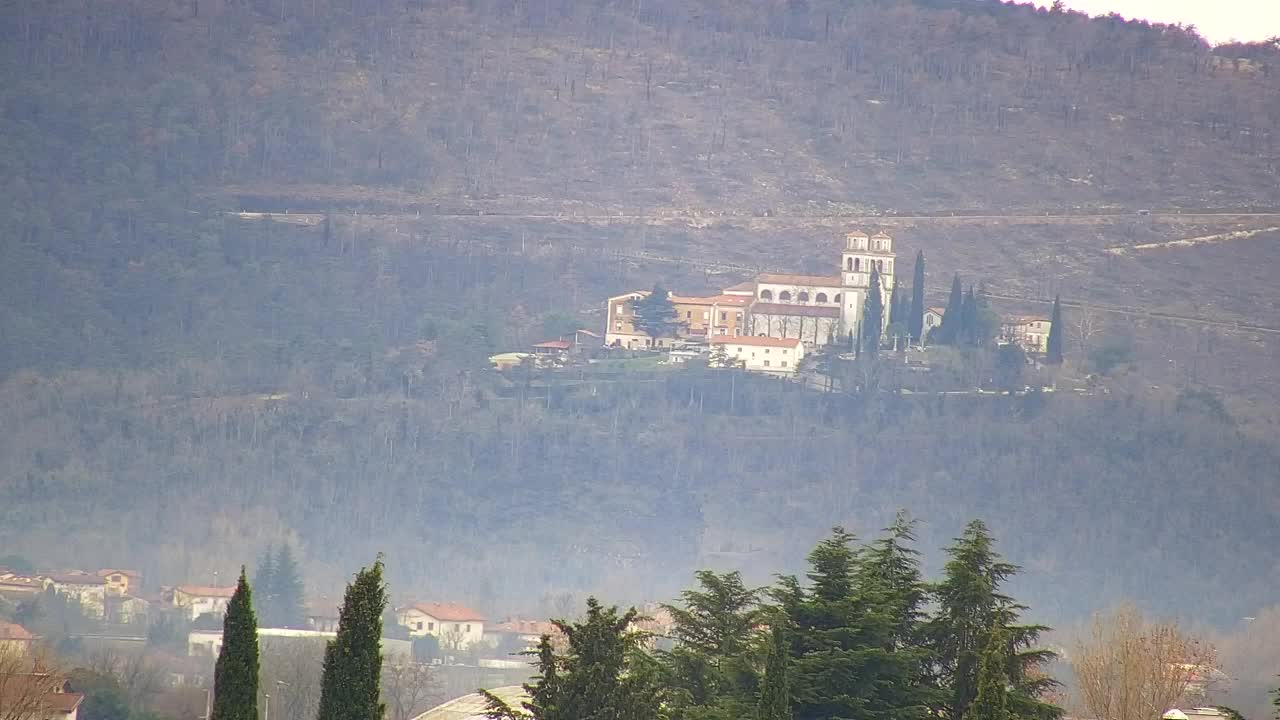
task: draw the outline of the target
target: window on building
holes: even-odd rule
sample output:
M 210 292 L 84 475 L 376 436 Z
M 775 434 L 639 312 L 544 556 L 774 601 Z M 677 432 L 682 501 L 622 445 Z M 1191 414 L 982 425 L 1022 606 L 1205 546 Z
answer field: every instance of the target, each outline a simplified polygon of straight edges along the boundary
M 764 354 L 768 354 L 770 353 L 770 349 L 768 348 L 766 348 L 763 350 Z
M 742 322 L 743 318 L 743 313 L 739 312 L 735 314 L 735 318 L 736 322 L 740 324 Z
M 766 289 L 760 291 L 760 299 L 762 300 L 769 301 L 773 299 L 773 295 L 771 291 Z
M 787 361 L 783 361 L 780 363 L 780 367 L 784 368 L 788 367 L 788 365 Z
M 817 294 L 815 300 L 818 303 L 828 303 L 828 298 L 826 294 L 821 292 Z
M 702 314 L 702 319 L 705 323 L 709 320 L 710 316 L 710 312 L 705 310 Z
M 460 623 L 455 623 L 454 628 L 455 633 L 460 631 L 461 627 Z
M 847 258 L 846 268 L 850 271 L 854 271 L 854 262 L 855 262 L 853 258 Z
M 423 630 L 424 623 L 420 621 L 416 623 L 416 629 L 420 631 Z
M 469 624 L 468 623 L 465 627 L 465 632 L 470 633 L 471 631 L 471 625 Z
M 686 319 L 690 319 L 692 318 L 692 314 L 691 311 L 686 311 Z
M 434 631 L 435 629 L 435 623 L 433 622 L 428 622 L 427 625 L 427 630 L 430 631 Z
M 723 311 L 721 312 L 720 313 L 720 320 L 723 324 L 723 322 L 727 322 L 727 312 Z
M 853 262 L 853 269 L 855 272 L 860 271 L 861 267 L 860 258 L 856 258 Z
M 833 302 L 837 303 L 837 304 L 841 302 L 841 294 L 836 294 L 833 299 Z
M 808 292 L 801 291 L 798 296 L 798 300 L 801 302 L 808 302 L 810 298 Z
M 791 292 L 784 290 L 779 293 L 779 300 L 785 302 L 789 302 L 791 299 Z
M 766 367 L 770 367 L 770 361 L 768 360 L 764 360 L 763 362 L 763 366 Z
M 882 260 L 878 260 L 877 262 L 876 260 L 876 266 L 877 272 L 882 273 L 883 273 L 884 269 L 883 266 L 883 262 Z
M 622 322 L 618 320 L 615 324 L 615 331 L 620 332 L 622 331 Z

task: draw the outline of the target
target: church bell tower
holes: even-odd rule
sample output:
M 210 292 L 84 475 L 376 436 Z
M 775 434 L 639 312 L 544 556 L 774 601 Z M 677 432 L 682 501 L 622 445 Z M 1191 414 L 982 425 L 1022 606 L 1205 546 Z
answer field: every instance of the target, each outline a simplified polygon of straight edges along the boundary
M 841 274 L 842 294 L 840 330 L 842 335 L 857 332 L 870 282 L 873 269 L 878 270 L 884 309 L 881 321 L 887 326 L 888 318 L 889 299 L 894 283 L 894 264 L 896 257 L 893 251 L 892 238 L 883 232 L 868 236 L 865 232 L 853 231 L 845 234 L 845 245 L 841 259 Z

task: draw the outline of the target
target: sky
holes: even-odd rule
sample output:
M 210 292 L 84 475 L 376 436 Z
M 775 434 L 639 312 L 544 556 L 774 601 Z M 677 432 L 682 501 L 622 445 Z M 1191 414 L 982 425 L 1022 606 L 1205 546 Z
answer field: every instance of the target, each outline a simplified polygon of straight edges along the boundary
M 1153 22 L 1194 24 L 1202 36 L 1214 44 L 1235 40 L 1256 41 L 1280 35 L 1280 0 L 1065 0 L 1065 4 L 1071 9 L 1095 15 L 1116 12 L 1128 18 L 1149 20 Z M 1040 5 L 1049 5 L 1052 0 L 1036 1 Z

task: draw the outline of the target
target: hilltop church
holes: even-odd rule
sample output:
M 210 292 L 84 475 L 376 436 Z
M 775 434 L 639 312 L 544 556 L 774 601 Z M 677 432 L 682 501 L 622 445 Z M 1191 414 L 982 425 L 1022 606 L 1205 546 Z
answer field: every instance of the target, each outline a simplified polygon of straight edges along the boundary
M 817 276 L 761 273 L 752 280 L 723 289 L 719 295 L 700 297 L 669 295 L 682 325 L 678 338 L 707 340 L 716 336 L 762 337 L 800 340 L 809 350 L 832 342 L 847 342 L 850 336 L 859 333 L 863 309 L 873 269 L 879 272 L 883 306 L 882 322 L 887 324 L 889 299 L 895 282 L 893 239 L 884 233 L 872 235 L 856 231 L 847 233 L 837 274 Z M 648 295 L 648 291 L 634 291 L 608 299 L 605 345 L 636 349 L 669 347 L 674 338 L 652 338 L 634 327 L 632 302 Z

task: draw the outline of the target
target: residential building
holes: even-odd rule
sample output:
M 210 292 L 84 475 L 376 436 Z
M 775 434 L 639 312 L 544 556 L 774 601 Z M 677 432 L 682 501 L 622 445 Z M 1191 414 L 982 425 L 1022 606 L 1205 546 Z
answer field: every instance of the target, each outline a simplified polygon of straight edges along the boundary
M 67 571 L 49 574 L 48 578 L 56 592 L 79 603 L 82 613 L 87 617 L 101 619 L 105 618 L 105 603 L 107 583 L 105 579 L 97 574 L 80 571 Z
M 68 686 L 65 680 L 59 676 L 41 672 L 0 675 L 0 717 L 30 720 L 76 720 L 79 708 L 84 699 L 84 694 L 68 692 Z
M 477 642 L 482 641 L 484 633 L 484 619 L 479 613 L 463 605 L 455 603 L 437 603 L 419 602 L 399 609 L 396 613 L 397 622 L 408 629 L 413 637 L 435 636 L 446 649 L 458 650 Z
M 742 367 L 748 370 L 779 375 L 791 375 L 795 373 L 804 357 L 805 351 L 803 342 L 797 338 L 781 338 L 754 336 L 740 336 L 736 337 L 716 337 L 710 338 L 713 348 L 722 347 L 729 359 L 741 363 Z
M 879 272 L 882 300 L 886 308 L 895 283 L 895 255 L 892 238 L 884 233 L 872 235 L 856 231 L 845 234 L 837 273 L 829 275 L 809 275 L 761 273 L 752 280 L 723 288 L 719 294 L 703 297 L 691 297 L 672 293 L 670 297 L 682 326 L 675 336 L 681 339 L 703 339 L 718 336 L 750 335 L 800 339 L 809 349 L 843 339 L 858 331 L 872 272 Z M 634 327 L 634 302 L 649 295 L 648 291 L 632 291 L 608 299 L 605 345 L 636 349 L 667 348 L 675 338 L 652 338 Z M 887 326 L 889 312 L 885 312 L 880 320 Z
M 120 624 L 145 623 L 150 614 L 150 601 L 134 595 L 113 595 L 109 590 L 105 602 L 105 618 L 108 622 Z
M 0 574 L 0 596 L 15 600 L 33 596 L 44 592 L 52 583 L 48 578 L 38 577 L 29 577 L 12 573 Z
M 142 574 L 136 571 L 121 569 L 103 569 L 98 571 L 97 575 L 105 581 L 107 595 L 123 596 L 140 592 L 142 588 Z
M 0 621 L 0 652 L 16 651 L 20 654 L 26 654 L 37 637 L 19 624 Z M 0 713 L 1 718 L 4 713 Z
M 1049 319 L 1041 316 L 1015 316 L 1002 321 L 1002 339 L 1009 342 L 1015 342 L 1026 351 L 1034 353 L 1046 353 L 1048 340 L 1052 323 Z
M 263 645 L 272 644 L 316 642 L 326 642 L 337 637 L 336 631 L 324 631 L 277 628 L 258 628 L 259 643 Z M 222 630 L 194 630 L 188 633 L 188 655 L 192 657 L 217 657 L 221 650 L 223 639 Z M 379 642 L 384 656 L 399 655 L 405 657 L 412 657 L 412 644 L 410 640 L 394 639 L 383 637 Z
M 930 332 L 940 326 L 945 312 L 945 308 L 939 307 L 929 307 L 924 310 L 922 321 L 922 332 L 923 336 L 922 341 L 927 340 Z
M 204 614 L 224 614 L 231 598 L 235 590 L 234 586 L 226 587 L 187 585 L 175 587 L 172 592 L 173 605 L 183 609 L 188 618 L 193 620 Z
M 485 627 L 482 640 L 486 645 L 502 654 L 510 654 L 531 650 L 537 647 L 543 635 L 551 636 L 556 642 L 561 639 L 562 633 L 556 625 L 548 621 L 509 619 L 500 623 Z
M 317 600 L 309 603 L 307 610 L 307 624 L 309 629 L 324 632 L 336 632 L 339 620 L 339 606 L 335 601 Z

